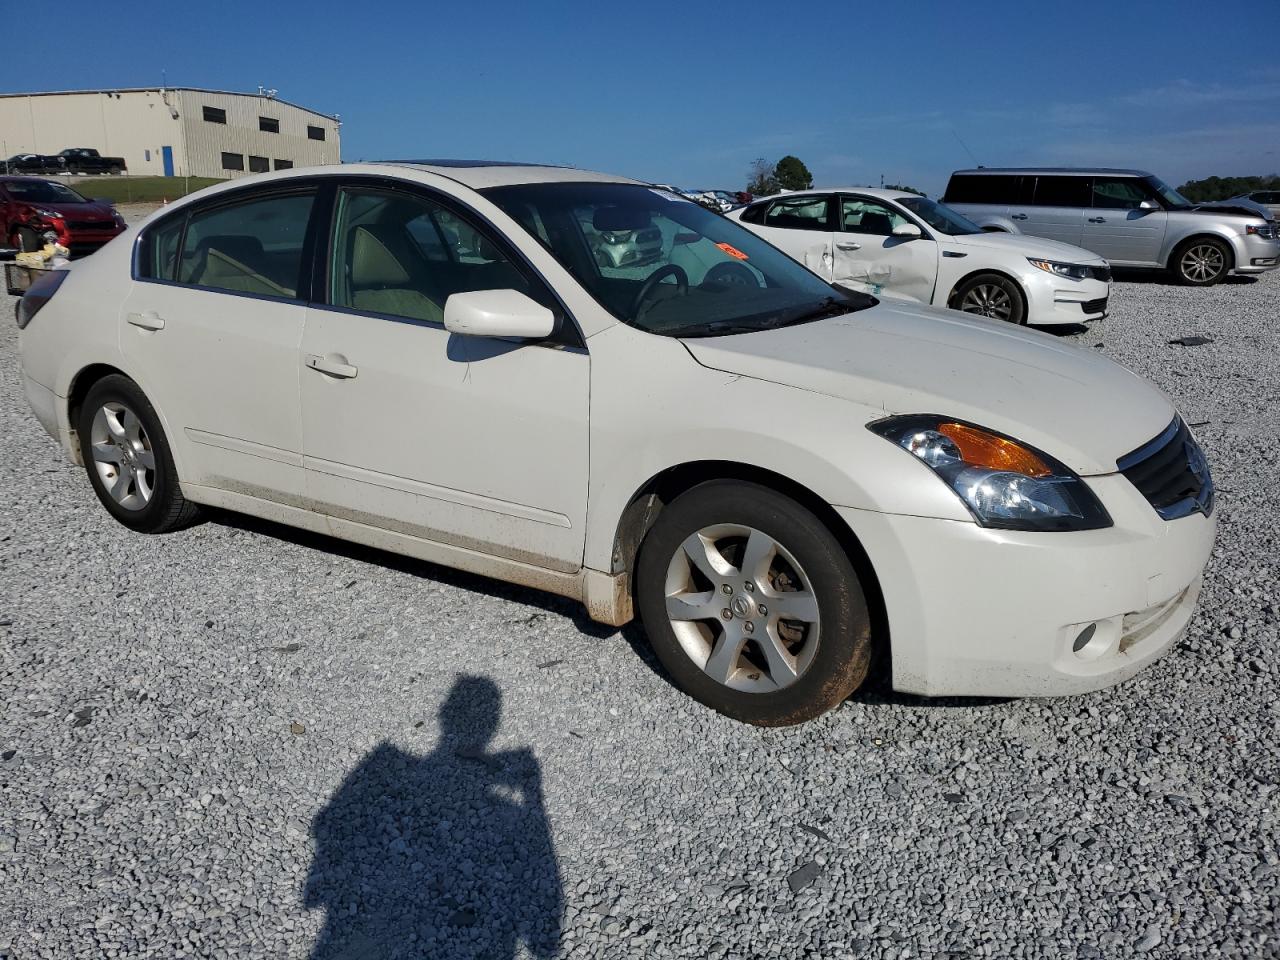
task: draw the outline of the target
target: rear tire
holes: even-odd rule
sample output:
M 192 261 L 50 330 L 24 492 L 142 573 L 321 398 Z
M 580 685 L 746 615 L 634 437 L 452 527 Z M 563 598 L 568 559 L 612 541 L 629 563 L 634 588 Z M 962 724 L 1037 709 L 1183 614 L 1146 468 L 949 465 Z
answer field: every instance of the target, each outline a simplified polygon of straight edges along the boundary
M 1027 322 L 1027 307 L 1022 291 L 1017 282 L 1006 276 L 994 273 L 982 273 L 965 280 L 953 293 L 950 300 L 953 309 L 976 314 L 1022 326 Z
M 89 389 L 81 408 L 77 428 L 81 454 L 93 489 L 107 511 L 126 527 L 142 533 L 165 533 L 188 526 L 199 517 L 199 507 L 183 498 L 170 448 L 154 408 L 135 383 L 122 375 L 115 374 L 102 378 Z
M 1177 248 L 1171 260 L 1170 268 L 1177 280 L 1184 285 L 1197 286 L 1211 286 L 1226 278 L 1233 264 L 1231 248 L 1223 241 L 1213 238 L 1201 237 L 1190 239 Z
M 643 542 L 636 566 L 636 595 L 640 615 L 653 649 L 679 687 L 693 698 L 734 719 L 761 726 L 793 725 L 818 717 L 842 703 L 867 677 L 872 647 L 869 611 L 859 579 L 844 549 L 823 522 L 798 503 L 763 486 L 741 481 L 712 481 L 689 490 L 664 509 Z

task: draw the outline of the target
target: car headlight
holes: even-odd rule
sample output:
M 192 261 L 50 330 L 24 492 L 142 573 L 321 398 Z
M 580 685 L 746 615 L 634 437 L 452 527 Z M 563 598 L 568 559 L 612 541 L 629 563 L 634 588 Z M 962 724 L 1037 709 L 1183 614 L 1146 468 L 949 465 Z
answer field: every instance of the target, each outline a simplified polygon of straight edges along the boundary
M 1003 435 L 966 422 L 933 415 L 891 417 L 868 424 L 868 428 L 917 457 L 951 488 L 983 527 L 1030 531 L 1077 531 L 1110 527 L 1113 521 L 1086 483 L 1066 466 L 1046 454 Z
M 1091 271 L 1089 267 L 1083 265 L 1031 258 L 1027 258 L 1030 264 L 1044 271 L 1060 276 L 1076 280 L 1081 280 L 1089 278 Z

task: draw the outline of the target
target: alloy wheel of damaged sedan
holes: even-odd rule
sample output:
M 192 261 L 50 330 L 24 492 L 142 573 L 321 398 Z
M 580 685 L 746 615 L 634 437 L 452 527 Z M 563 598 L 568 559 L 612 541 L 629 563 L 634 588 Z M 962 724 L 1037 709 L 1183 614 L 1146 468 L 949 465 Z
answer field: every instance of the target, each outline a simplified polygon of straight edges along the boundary
M 212 187 L 168 206 L 85 260 L 35 282 L 18 307 L 25 392 L 38 420 L 83 467 L 103 507 L 132 531 L 162 534 L 196 522 L 204 506 L 235 510 L 578 599 L 596 621 L 619 626 L 637 615 L 672 681 L 693 697 L 729 716 L 765 726 L 803 722 L 840 705 L 878 664 L 896 690 L 925 695 L 1060 695 L 1123 681 L 1168 650 L 1187 629 L 1214 534 L 1213 485 L 1200 447 L 1165 396 L 1107 359 L 988 319 L 833 286 L 754 233 L 669 189 L 567 168 L 434 161 L 289 170 Z M 885 244 L 976 255 L 1009 242 L 940 232 L 957 228 L 945 212 L 894 198 L 911 229 L 883 235 Z M 1079 264 L 1016 248 L 1021 271 L 1076 301 L 1105 289 L 1105 264 Z M 874 197 L 846 198 L 839 215 L 869 229 L 883 227 Z M 967 273 L 984 305 L 998 298 Z

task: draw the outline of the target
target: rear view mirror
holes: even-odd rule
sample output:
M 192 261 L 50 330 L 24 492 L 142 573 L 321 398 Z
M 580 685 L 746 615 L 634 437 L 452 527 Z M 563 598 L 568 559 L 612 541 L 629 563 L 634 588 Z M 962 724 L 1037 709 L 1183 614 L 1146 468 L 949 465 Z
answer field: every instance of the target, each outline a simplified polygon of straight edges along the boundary
M 515 289 L 483 290 L 451 294 L 446 301 L 444 309 L 444 327 L 451 332 L 470 336 L 503 337 L 529 339 L 542 339 L 554 333 L 555 319 L 553 312 Z
M 892 231 L 893 236 L 906 239 L 917 238 L 922 237 L 922 231 L 917 225 L 910 223 L 903 223 L 894 227 Z

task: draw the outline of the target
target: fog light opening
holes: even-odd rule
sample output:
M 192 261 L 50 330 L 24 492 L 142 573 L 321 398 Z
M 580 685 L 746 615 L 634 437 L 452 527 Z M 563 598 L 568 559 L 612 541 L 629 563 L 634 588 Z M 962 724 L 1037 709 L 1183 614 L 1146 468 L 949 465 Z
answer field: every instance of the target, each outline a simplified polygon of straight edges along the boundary
M 1099 622 L 1093 622 L 1082 627 L 1072 643 L 1073 654 L 1078 658 L 1084 660 L 1093 660 L 1106 654 L 1112 645 L 1112 631 L 1106 629 L 1099 631 Z
M 1073 651 L 1078 654 L 1084 650 L 1096 634 L 1097 623 L 1091 623 L 1082 630 L 1073 643 Z

